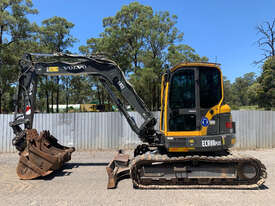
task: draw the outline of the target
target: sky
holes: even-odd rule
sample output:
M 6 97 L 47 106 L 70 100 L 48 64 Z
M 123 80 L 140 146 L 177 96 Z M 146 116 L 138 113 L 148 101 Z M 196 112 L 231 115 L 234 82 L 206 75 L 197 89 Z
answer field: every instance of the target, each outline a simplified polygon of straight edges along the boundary
M 237 78 L 249 72 L 255 72 L 258 76 L 261 71 L 260 66 L 253 65 L 253 61 L 261 59 L 262 52 L 255 43 L 260 37 L 256 30 L 256 26 L 266 21 L 272 21 L 275 16 L 275 0 L 195 0 L 191 1 L 185 0 L 136 0 L 140 3 L 152 7 L 155 12 L 164 11 L 168 11 L 172 15 L 174 14 L 178 16 L 177 28 L 185 34 L 181 43 L 186 44 L 194 48 L 199 55 L 208 57 L 210 62 L 216 62 L 220 63 L 224 75 L 232 82 Z M 38 9 L 39 14 L 29 16 L 30 22 L 35 22 L 40 25 L 43 20 L 55 16 L 63 17 L 76 25 L 72 30 L 72 35 L 79 40 L 70 50 L 77 53 L 79 45 L 85 45 L 87 39 L 94 37 L 98 37 L 103 30 L 102 21 L 105 17 L 113 16 L 124 6 L 134 1 L 128 0 L 104 0 L 100 1 L 90 0 L 33 0 L 34 8 Z

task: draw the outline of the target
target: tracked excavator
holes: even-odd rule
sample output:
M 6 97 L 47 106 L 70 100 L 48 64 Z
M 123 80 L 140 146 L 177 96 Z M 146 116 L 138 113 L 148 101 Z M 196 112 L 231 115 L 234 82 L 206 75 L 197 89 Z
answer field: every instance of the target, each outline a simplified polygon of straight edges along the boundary
M 118 181 L 130 175 L 134 188 L 199 188 L 203 187 L 212 188 L 254 188 L 263 185 L 267 176 L 266 168 L 259 160 L 253 157 L 237 155 L 228 150 L 235 144 L 235 124 L 232 120 L 230 107 L 223 103 L 224 97 L 222 73 L 218 64 L 212 63 L 182 63 L 170 69 L 166 70 L 162 77 L 161 90 L 161 102 L 160 125 L 159 130 L 155 129 L 156 119 L 125 78 L 123 73 L 116 63 L 102 56 L 86 56 L 62 54 L 44 54 L 28 53 L 20 61 L 21 74 L 19 78 L 19 82 L 14 121 L 10 123 L 15 135 L 13 142 L 14 146 L 19 150 L 20 158 L 17 168 L 17 174 L 22 179 L 31 179 L 49 174 L 54 170 L 61 168 L 64 163 L 70 159 L 74 148 L 66 147 L 57 143 L 57 139 L 47 131 L 41 131 L 40 136 L 36 130 L 32 129 L 34 113 L 37 81 L 37 75 L 76 75 L 83 74 L 97 76 L 115 104 L 125 117 L 132 129 L 143 143 L 137 146 L 132 158 L 120 151 L 107 166 L 108 181 L 107 188 L 116 188 Z M 140 114 L 144 121 L 140 126 L 129 114 L 117 93 L 118 93 Z M 18 115 L 18 111 L 22 111 L 23 115 Z M 24 128 L 20 128 L 23 123 Z

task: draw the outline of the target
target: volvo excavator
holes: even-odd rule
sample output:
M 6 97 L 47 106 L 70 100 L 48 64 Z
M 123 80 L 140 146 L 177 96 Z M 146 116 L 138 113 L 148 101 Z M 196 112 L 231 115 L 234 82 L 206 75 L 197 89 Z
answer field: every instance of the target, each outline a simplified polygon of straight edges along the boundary
M 59 53 L 53 54 L 45 54 L 27 53 L 19 62 L 21 70 L 19 81 L 14 120 L 10 123 L 15 135 L 13 142 L 14 146 L 19 150 L 20 158 L 17 168 L 17 173 L 20 179 L 32 179 L 50 174 L 54 170 L 61 168 L 64 163 L 70 159 L 74 148 L 66 147 L 57 143 L 57 139 L 47 131 L 42 131 L 39 136 L 37 131 L 32 128 L 34 115 L 37 78 L 40 75 L 54 76 L 59 75 L 78 75 L 83 74 L 97 76 L 115 104 L 125 117 L 131 128 L 143 143 L 137 146 L 132 157 L 120 151 L 107 166 L 108 181 L 107 189 L 116 188 L 119 180 L 130 175 L 134 188 L 199 188 L 203 187 L 212 188 L 253 188 L 262 186 L 267 176 L 266 168 L 259 160 L 253 157 L 234 154 L 229 150 L 235 143 L 235 124 L 232 120 L 230 106 L 223 104 L 224 96 L 222 73 L 218 64 L 212 63 L 182 63 L 164 72 L 161 85 L 161 102 L 160 125 L 159 130 L 155 129 L 157 121 L 125 77 L 119 66 L 114 62 L 102 56 L 94 55 L 90 56 L 72 55 Z M 132 108 L 140 114 L 144 121 L 141 125 L 137 124 L 133 117 L 129 115 L 124 103 L 118 95 L 118 92 Z M 23 114 L 18 116 L 18 110 Z

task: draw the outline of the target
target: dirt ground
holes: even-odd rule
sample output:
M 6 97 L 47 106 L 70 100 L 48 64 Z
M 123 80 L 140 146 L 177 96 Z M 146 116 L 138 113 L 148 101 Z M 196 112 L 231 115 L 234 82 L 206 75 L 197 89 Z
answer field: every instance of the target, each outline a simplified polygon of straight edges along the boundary
M 130 179 L 126 179 L 119 182 L 117 190 L 106 190 L 107 180 L 107 176 L 105 168 L 108 163 L 112 158 L 116 151 L 97 151 L 75 152 L 72 156 L 72 160 L 66 164 L 63 170 L 56 172 L 45 179 L 29 180 L 19 180 L 15 172 L 18 159 L 18 155 L 14 153 L 10 153 L 0 154 L 0 206 L 11 205 L 32 205 L 30 206 L 45 205 L 49 206 L 56 205 L 60 206 L 75 205 L 146 205 L 203 205 L 207 206 L 222 205 L 232 205 L 230 206 L 245 205 L 275 205 L 275 149 L 268 150 L 246 151 L 234 151 L 241 153 L 249 154 L 261 159 L 267 168 L 268 176 L 266 183 L 261 189 L 251 190 L 210 189 L 195 189 L 143 190 L 133 189 L 132 183 Z

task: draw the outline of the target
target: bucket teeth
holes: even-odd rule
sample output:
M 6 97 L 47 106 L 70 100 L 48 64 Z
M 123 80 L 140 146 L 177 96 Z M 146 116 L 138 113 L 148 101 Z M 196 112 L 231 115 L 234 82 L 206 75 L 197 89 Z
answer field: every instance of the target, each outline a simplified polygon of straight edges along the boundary
M 26 134 L 26 146 L 24 151 L 20 152 L 20 157 L 19 162 L 17 166 L 17 174 L 20 179 L 33 179 L 41 176 L 45 176 L 50 174 L 55 170 L 61 169 L 65 162 L 69 161 L 71 159 L 71 155 L 76 149 L 72 147 L 66 147 L 59 144 L 56 138 L 50 135 L 49 131 L 44 131 L 39 134 L 36 129 L 29 129 L 25 130 Z

